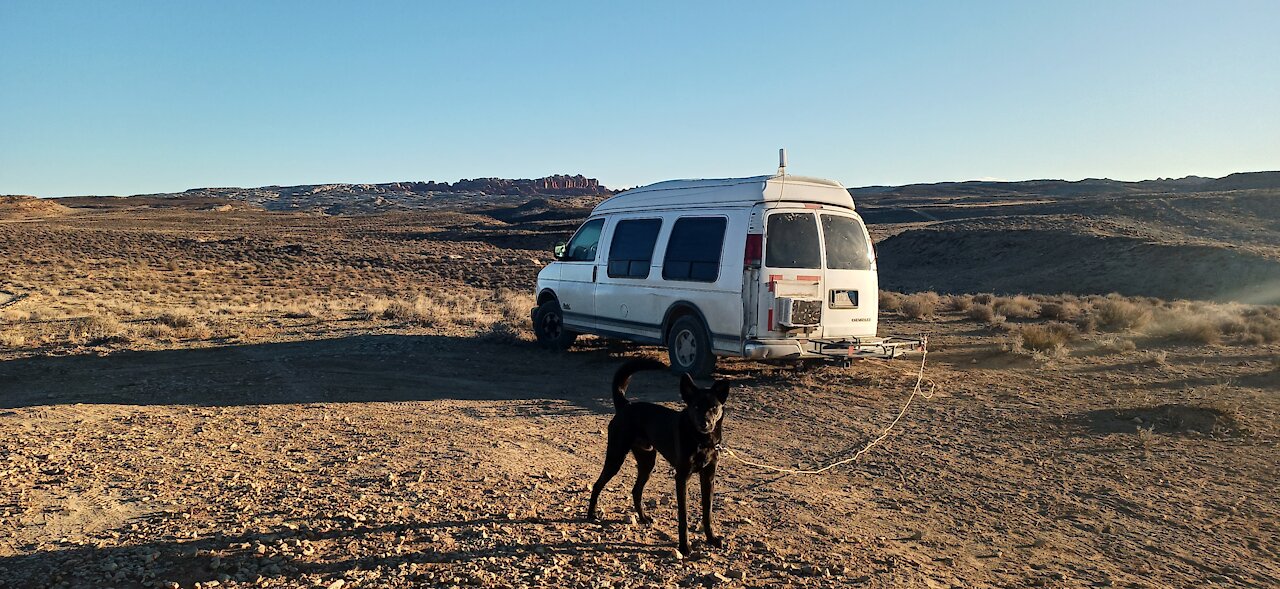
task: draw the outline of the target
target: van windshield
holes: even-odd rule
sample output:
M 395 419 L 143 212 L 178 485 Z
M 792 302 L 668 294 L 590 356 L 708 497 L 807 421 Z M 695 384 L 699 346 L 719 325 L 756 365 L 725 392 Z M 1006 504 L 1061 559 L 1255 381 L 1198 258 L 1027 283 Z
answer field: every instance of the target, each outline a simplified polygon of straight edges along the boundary
M 862 224 L 856 218 L 824 214 L 821 218 L 827 265 L 827 269 L 860 270 L 869 270 L 871 262 L 870 250 Z
M 598 244 L 604 222 L 603 218 L 588 220 L 577 232 L 567 245 L 562 261 L 594 261 L 596 256 Z
M 765 266 L 773 268 L 810 268 L 815 269 L 821 267 L 821 256 L 816 222 L 813 213 L 777 213 L 769 216 L 766 231 L 766 255 Z

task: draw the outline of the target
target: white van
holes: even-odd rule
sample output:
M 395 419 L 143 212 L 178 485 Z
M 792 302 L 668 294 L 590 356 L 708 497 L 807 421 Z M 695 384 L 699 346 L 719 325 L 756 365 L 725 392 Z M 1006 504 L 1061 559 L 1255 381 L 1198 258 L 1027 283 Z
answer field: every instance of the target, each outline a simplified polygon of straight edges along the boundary
M 667 346 L 673 370 L 703 377 L 712 373 L 717 356 L 775 359 L 889 357 L 924 344 L 920 339 L 877 338 L 878 288 L 875 257 L 869 237 L 848 191 L 836 181 L 781 174 L 746 178 L 666 181 L 622 192 L 600 203 L 567 244 L 556 247 L 556 259 L 538 274 L 533 324 L 537 339 L 548 347 L 566 350 L 580 333 Z

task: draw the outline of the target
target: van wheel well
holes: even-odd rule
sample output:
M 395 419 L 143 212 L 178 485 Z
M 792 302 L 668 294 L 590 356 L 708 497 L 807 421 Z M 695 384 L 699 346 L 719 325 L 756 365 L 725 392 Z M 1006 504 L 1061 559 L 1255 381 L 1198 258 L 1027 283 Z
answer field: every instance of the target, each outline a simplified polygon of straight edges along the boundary
M 691 316 L 695 318 L 706 328 L 706 322 L 697 308 L 687 303 L 675 303 L 667 312 L 662 325 L 662 343 L 665 345 L 669 336 L 669 332 L 676 321 L 685 316 Z
M 536 302 L 539 306 L 543 304 L 548 301 L 557 299 L 557 297 L 553 291 L 545 290 L 538 294 Z

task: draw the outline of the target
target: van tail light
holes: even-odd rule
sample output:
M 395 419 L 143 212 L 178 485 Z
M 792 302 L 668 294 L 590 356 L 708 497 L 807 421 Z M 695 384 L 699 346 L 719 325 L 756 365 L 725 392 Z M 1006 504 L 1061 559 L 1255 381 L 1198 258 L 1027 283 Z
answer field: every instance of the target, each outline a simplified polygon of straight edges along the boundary
M 760 268 L 762 259 L 762 250 L 763 234 L 747 234 L 744 253 L 744 265 L 749 268 Z

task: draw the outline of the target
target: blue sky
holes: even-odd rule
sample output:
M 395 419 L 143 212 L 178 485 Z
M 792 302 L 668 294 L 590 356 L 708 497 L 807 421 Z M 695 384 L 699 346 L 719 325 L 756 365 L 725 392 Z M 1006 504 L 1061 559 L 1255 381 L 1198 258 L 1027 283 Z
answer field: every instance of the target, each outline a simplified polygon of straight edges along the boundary
M 992 178 L 1150 178 L 1280 169 L 1280 2 L 734 2 L 88 2 L 0 0 L 0 193 L 45 195 L 162 193 L 194 187 L 537 176 L 581 172 L 618 188 L 679 177 L 745 176 L 773 172 L 778 147 L 788 148 L 792 173 L 834 178 L 852 186 Z

